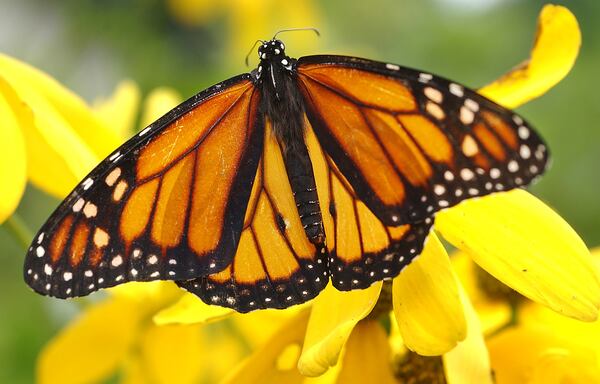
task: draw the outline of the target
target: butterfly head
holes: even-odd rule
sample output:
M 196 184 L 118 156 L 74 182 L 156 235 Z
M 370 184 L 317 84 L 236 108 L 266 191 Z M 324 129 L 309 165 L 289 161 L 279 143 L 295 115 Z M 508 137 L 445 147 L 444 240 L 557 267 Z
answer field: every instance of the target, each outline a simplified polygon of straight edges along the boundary
M 286 69 L 291 70 L 292 68 L 292 61 L 285 53 L 285 45 L 281 40 L 273 39 L 268 41 L 264 41 L 258 48 L 258 54 L 261 61 L 261 66 L 265 64 L 272 66 L 278 64 L 282 66 Z

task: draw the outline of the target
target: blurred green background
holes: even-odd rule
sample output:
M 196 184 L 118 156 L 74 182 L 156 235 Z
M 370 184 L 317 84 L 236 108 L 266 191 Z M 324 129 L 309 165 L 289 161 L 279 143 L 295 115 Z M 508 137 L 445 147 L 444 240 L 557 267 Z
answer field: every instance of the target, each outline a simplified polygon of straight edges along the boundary
M 297 1 L 119 0 L 19 0 L 0 0 L 0 51 L 25 61 L 47 72 L 90 102 L 109 95 L 119 81 L 127 78 L 136 81 L 144 93 L 158 86 L 172 86 L 186 98 L 208 86 L 246 70 L 243 59 L 256 38 L 268 39 L 276 29 L 310 25 L 320 28 L 322 37 L 285 35 L 288 54 L 296 57 L 313 53 L 330 53 L 362 56 L 418 68 L 445 76 L 475 88 L 490 82 L 527 57 L 535 32 L 537 16 L 544 2 L 499 0 L 445 0 Z M 553 168 L 531 190 L 553 207 L 575 228 L 590 247 L 600 245 L 600 23 L 600 2 L 592 0 L 563 1 L 578 18 L 583 34 L 583 44 L 579 60 L 569 76 L 544 96 L 519 109 L 547 140 L 553 155 Z M 5 228 L 0 226 L 0 383 L 27 383 L 33 381 L 36 354 L 48 339 L 77 312 L 75 304 L 41 297 L 32 293 L 20 279 L 24 251 Z M 32 231 L 36 230 L 59 202 L 30 187 L 18 211 Z

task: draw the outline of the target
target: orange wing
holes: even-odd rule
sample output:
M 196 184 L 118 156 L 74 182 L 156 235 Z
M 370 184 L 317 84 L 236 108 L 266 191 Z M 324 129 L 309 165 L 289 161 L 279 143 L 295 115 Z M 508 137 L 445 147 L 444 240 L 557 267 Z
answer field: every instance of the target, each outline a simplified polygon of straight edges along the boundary
M 468 197 L 480 196 L 525 185 L 545 170 L 548 156 L 546 147 L 540 138 L 520 117 L 462 86 L 432 75 L 397 66 L 360 59 L 336 56 L 309 56 L 298 60 L 298 77 L 301 91 L 305 99 L 307 115 L 324 150 L 345 178 L 357 197 L 386 225 L 421 222 L 439 210 L 456 204 Z
M 238 249 L 230 265 L 221 272 L 192 280 L 177 282 L 180 286 L 197 295 L 205 302 L 233 308 L 241 313 L 263 308 L 284 308 L 313 299 L 328 283 L 327 256 L 325 248 L 316 248 L 306 237 L 289 182 L 280 146 L 272 132 L 269 124 L 265 132 L 264 151 L 252 192 Z
M 244 226 L 244 216 L 262 151 L 264 123 L 258 111 L 259 97 L 248 75 L 242 75 L 211 88 L 184 103 L 119 148 L 87 177 L 58 208 L 37 235 L 28 253 L 25 265 L 25 279 L 30 286 L 40 293 L 63 298 L 85 295 L 100 288 L 109 287 L 127 281 L 144 281 L 162 279 L 188 279 L 222 269 L 230 264 Z
M 308 128 L 306 138 L 307 145 L 313 166 L 319 199 L 322 208 L 324 229 L 326 233 L 329 258 L 328 265 L 332 283 L 338 290 L 349 290 L 369 287 L 373 282 L 397 276 L 404 267 L 420 254 L 433 223 L 432 217 L 419 222 L 397 226 L 385 226 L 358 197 L 352 187 L 329 156 L 323 152 L 312 129 Z

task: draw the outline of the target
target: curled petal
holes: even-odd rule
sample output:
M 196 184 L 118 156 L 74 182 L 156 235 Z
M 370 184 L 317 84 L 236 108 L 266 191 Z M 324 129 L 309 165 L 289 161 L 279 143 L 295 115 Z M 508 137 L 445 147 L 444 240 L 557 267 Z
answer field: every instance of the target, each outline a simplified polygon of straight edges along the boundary
M 538 21 L 537 33 L 531 53 L 530 59 L 521 64 L 494 82 L 482 88 L 479 92 L 500 104 L 510 108 L 514 108 L 543 94 L 564 78 L 572 68 L 577 57 L 581 43 L 581 33 L 575 16 L 565 7 L 556 5 L 545 5 L 541 12 Z
M 421 355 L 440 355 L 447 352 L 466 336 L 466 324 L 462 306 L 459 298 L 457 280 L 452 270 L 448 256 L 442 245 L 432 232 L 421 255 L 403 270 L 393 283 L 393 303 L 394 311 L 401 335 L 407 347 Z
M 377 301 L 383 284 L 379 282 L 366 289 L 343 292 L 338 291 L 330 285 L 314 300 L 305 338 L 301 356 L 298 363 L 298 369 L 304 376 L 317 376 L 322 374 L 337 363 L 340 352 L 358 321 L 367 316 L 371 311 Z
M 444 366 L 446 377 L 448 384 L 474 383 L 485 384 L 490 384 L 494 383 L 490 363 L 489 354 L 485 342 L 478 316 L 464 289 L 459 286 L 460 299 L 464 309 L 467 325 L 467 336 L 463 341 L 459 342 L 457 346 L 447 353 L 443 355 Z
M 600 284 L 588 250 L 577 234 L 558 214 L 532 195 L 522 190 L 514 190 L 479 199 L 466 201 L 457 206 L 440 213 L 436 218 L 436 228 L 450 243 L 469 254 L 482 268 L 507 285 L 533 300 L 543 304 L 562 314 L 582 320 L 591 321 L 596 320 L 600 303 Z
M 15 103 L 14 91 L 4 79 L 0 76 L 0 181 L 3 185 L 0 189 L 0 223 L 4 222 L 14 211 L 17 207 L 25 189 L 26 181 L 27 168 L 25 143 L 24 138 L 20 130 L 21 121 L 27 112 L 20 103 Z

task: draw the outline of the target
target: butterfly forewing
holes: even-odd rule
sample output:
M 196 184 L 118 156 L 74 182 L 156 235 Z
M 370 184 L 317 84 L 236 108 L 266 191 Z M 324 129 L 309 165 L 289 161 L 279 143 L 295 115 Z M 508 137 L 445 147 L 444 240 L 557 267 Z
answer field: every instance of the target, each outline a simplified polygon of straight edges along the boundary
M 231 262 L 242 229 L 245 210 L 262 150 L 263 126 L 261 115 L 257 113 L 259 97 L 247 76 L 240 76 L 212 88 L 192 98 L 140 133 L 117 150 L 95 169 L 58 208 L 36 236 L 25 261 L 25 280 L 38 292 L 58 297 L 68 297 L 85 295 L 100 288 L 112 286 L 126 281 L 171 280 L 191 278 L 222 269 Z
M 387 225 L 420 222 L 437 211 L 454 205 L 465 199 L 526 185 L 543 172 L 546 166 L 548 155 L 545 144 L 522 118 L 463 86 L 432 75 L 393 65 L 342 56 L 310 56 L 299 59 L 298 69 L 301 90 L 305 98 L 308 117 L 321 144 L 362 201 Z

